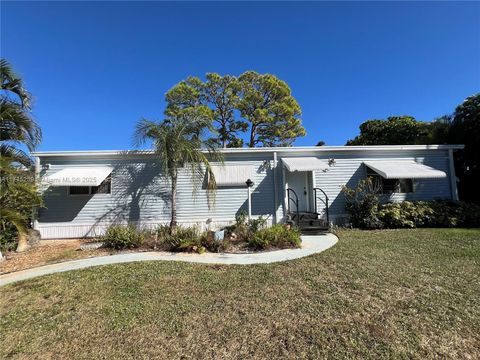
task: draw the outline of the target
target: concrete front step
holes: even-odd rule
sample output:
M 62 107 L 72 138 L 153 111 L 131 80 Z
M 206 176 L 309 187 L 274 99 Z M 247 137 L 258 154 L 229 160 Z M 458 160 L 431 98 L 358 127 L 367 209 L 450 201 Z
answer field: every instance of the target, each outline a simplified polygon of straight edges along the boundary
M 301 233 L 306 235 L 309 234 L 314 235 L 312 234 L 317 234 L 324 233 L 329 231 L 328 227 L 306 227 L 304 228 L 300 228 Z

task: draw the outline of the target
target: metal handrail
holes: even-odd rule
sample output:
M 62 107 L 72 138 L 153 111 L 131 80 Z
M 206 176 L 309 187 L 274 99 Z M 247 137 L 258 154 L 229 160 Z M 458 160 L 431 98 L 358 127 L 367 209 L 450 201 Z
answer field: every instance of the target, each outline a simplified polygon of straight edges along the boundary
M 321 189 L 316 187 L 312 190 L 314 190 L 314 200 L 315 212 L 317 212 L 317 198 L 321 200 L 325 205 L 326 207 L 326 213 L 327 223 L 330 228 L 329 213 L 329 199 L 326 193 Z M 318 190 L 323 193 L 324 197 L 325 195 L 325 200 L 318 196 L 317 190 Z
M 290 212 L 290 202 L 291 200 L 294 202 L 296 209 L 296 213 L 297 215 L 296 222 L 298 226 L 299 218 L 299 210 L 298 201 L 299 203 L 298 197 L 296 193 L 293 189 L 287 188 L 287 210 L 289 214 Z M 294 199 L 291 195 L 291 192 L 295 197 Z

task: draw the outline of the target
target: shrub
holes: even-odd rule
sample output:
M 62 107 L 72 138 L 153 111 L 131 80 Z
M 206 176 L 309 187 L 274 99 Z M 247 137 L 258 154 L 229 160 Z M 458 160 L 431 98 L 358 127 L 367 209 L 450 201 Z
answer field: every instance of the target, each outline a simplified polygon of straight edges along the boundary
M 105 234 L 102 238 L 102 240 L 105 244 L 106 247 L 117 249 L 121 249 L 134 248 L 139 247 L 143 243 L 144 239 L 144 232 L 137 229 L 135 226 L 131 225 L 124 226 L 120 225 L 110 225 Z
M 267 220 L 261 216 L 259 218 L 255 219 L 248 220 L 246 211 L 243 211 L 235 216 L 236 221 L 234 225 L 226 227 L 225 230 L 227 234 L 235 233 L 239 241 L 250 241 L 256 232 L 260 230 L 265 228 L 267 224 Z
M 385 228 L 404 228 L 427 227 L 445 227 L 468 226 L 480 226 L 480 206 L 472 204 L 442 200 L 436 200 L 432 201 L 425 201 L 393 203 L 384 204 L 379 206 L 378 216 Z
M 202 233 L 195 227 L 183 227 L 181 226 L 177 227 L 175 234 L 171 234 L 169 226 L 164 226 L 159 228 L 159 237 L 161 236 L 160 241 L 165 245 L 168 250 L 173 251 L 183 251 L 203 253 L 206 250 L 204 245 L 202 244 L 202 240 L 206 239 L 206 235 Z
M 417 207 L 411 202 L 406 201 L 399 203 L 392 203 L 381 205 L 379 206 L 378 217 L 381 222 L 383 227 L 392 228 L 412 228 L 417 227 L 422 218 L 417 210 Z
M 456 202 L 447 200 L 417 201 L 412 202 L 406 201 L 394 203 L 380 204 L 379 189 L 375 187 L 373 181 L 369 178 L 360 181 L 357 187 L 353 189 L 345 186 L 342 189 L 345 195 L 346 201 L 346 209 L 352 226 L 363 229 L 394 228 L 439 227 L 455 227 L 459 226 L 470 227 L 480 226 L 480 206 L 463 202 Z
M 0 226 L 1 227 L 0 234 L 0 251 L 11 251 L 15 249 L 17 245 L 17 231 L 13 225 L 9 223 L 1 223 Z
M 342 186 L 342 191 L 345 195 L 346 203 L 346 210 L 349 216 L 352 226 L 355 227 L 365 229 L 377 229 L 382 227 L 382 223 L 378 217 L 379 195 L 379 190 L 370 178 L 361 180 L 358 184 L 357 187 L 353 189 L 346 186 Z
M 258 249 L 281 248 L 299 247 L 301 243 L 300 232 L 297 228 L 289 228 L 282 224 L 276 224 L 271 227 L 262 229 L 258 231 L 253 235 L 249 241 L 249 245 L 251 248 Z

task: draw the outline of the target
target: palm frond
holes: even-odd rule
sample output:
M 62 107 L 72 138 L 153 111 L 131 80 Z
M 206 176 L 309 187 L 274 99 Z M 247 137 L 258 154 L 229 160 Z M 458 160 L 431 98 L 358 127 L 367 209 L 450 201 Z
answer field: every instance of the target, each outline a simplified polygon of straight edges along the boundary
M 0 146 L 0 157 L 9 161 L 13 162 L 17 162 L 22 165 L 28 168 L 32 168 L 34 165 L 32 158 L 27 154 L 23 151 L 3 142 Z
M 3 207 L 1 208 L 0 209 L 0 218 L 2 222 L 7 223 L 11 223 L 16 229 L 18 233 L 24 233 L 27 231 L 26 228 L 26 221 L 27 221 L 26 217 L 19 212 L 13 209 Z
M 21 105 L 24 109 L 30 109 L 31 95 L 25 88 L 23 80 L 16 74 L 11 65 L 7 60 L 2 58 L 0 61 L 0 69 L 1 89 L 7 93 L 11 93 L 16 95 L 20 101 Z
M 160 163 L 163 173 L 170 179 L 177 176 L 179 169 L 183 168 L 191 174 L 194 196 L 204 180 L 206 173 L 208 178 L 207 187 L 207 198 L 210 207 L 210 200 L 214 199 L 214 192 L 216 184 L 209 160 L 223 161 L 221 154 L 213 142 L 207 139 L 207 133 L 213 131 L 212 119 L 200 112 L 197 114 L 193 112 L 183 112 L 175 117 L 171 117 L 161 122 L 154 122 L 143 118 L 138 122 L 134 133 L 134 142 L 138 145 L 143 145 L 148 141 L 152 141 L 156 155 Z
M 39 126 L 27 111 L 24 110 L 20 105 L 11 102 L 4 98 L 0 99 L 0 141 L 13 141 L 25 144 L 29 150 L 33 150 L 40 142 L 42 138 L 42 133 Z

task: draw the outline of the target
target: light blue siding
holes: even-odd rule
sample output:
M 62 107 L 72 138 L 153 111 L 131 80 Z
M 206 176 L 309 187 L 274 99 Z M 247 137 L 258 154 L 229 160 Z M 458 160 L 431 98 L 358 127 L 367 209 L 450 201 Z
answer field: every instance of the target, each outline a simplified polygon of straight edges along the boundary
M 162 175 L 157 161 L 150 155 L 106 156 L 102 158 L 85 155 L 79 156 L 74 155 L 59 157 L 42 155 L 41 164 L 51 164 L 50 169 L 42 172 L 42 176 L 47 176 L 67 167 L 76 166 L 112 166 L 112 194 L 78 195 L 74 196 L 68 195 L 66 187 L 52 187 L 44 189 L 45 208 L 39 211 L 38 227 L 44 238 L 61 237 L 91 236 L 101 233 L 107 225 L 113 222 L 132 222 L 149 225 L 168 222 L 170 214 L 170 186 Z M 254 216 L 263 216 L 272 221 L 275 213 L 279 222 L 284 216 L 285 185 L 281 157 L 312 156 L 324 159 L 335 159 L 336 165 L 331 167 L 326 172 L 318 171 L 314 172 L 314 183 L 328 194 L 331 206 L 330 211 L 332 219 L 344 216 L 345 199 L 340 190 L 343 184 L 354 188 L 360 179 L 365 178 L 366 171 L 362 161 L 383 160 L 414 160 L 444 171 L 449 172 L 448 150 L 348 151 L 327 151 L 317 152 L 313 151 L 291 152 L 283 150 L 277 152 L 278 161 L 276 171 L 278 204 L 275 210 L 274 174 L 273 152 L 243 153 L 225 154 L 225 166 L 250 165 L 256 169 L 253 178 L 252 211 Z M 180 223 L 205 226 L 210 218 L 215 223 L 225 223 L 233 221 L 236 214 L 247 209 L 247 188 L 243 187 L 218 188 L 209 208 L 207 198 L 209 193 L 200 185 L 195 191 L 188 169 L 181 169 L 179 174 L 178 191 L 178 219 Z M 415 180 L 415 192 L 410 194 L 394 194 L 389 200 L 427 200 L 437 198 L 452 198 L 449 178 Z

